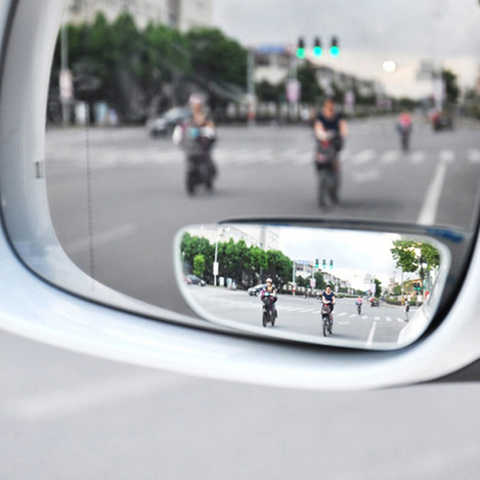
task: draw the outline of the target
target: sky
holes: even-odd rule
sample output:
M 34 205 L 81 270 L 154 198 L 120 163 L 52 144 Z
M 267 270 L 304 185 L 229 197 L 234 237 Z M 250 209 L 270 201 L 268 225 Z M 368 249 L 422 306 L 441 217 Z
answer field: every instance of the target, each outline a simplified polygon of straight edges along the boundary
M 213 0 L 214 23 L 228 35 L 236 39 L 245 46 L 274 45 L 295 46 L 299 37 L 304 37 L 307 48 L 313 46 L 314 37 L 319 36 L 325 49 L 333 35 L 338 37 L 341 50 L 340 58 L 335 60 L 323 57 L 322 63 L 348 73 L 355 74 L 365 79 L 382 81 L 392 95 L 397 91 L 420 95 L 431 90 L 431 82 L 427 80 L 417 81 L 416 75 L 420 61 L 426 60 L 453 70 L 459 77 L 461 86 L 473 87 L 477 77 L 480 60 L 480 5 L 477 0 L 335 0 Z M 388 74 L 383 72 L 381 67 L 384 60 L 394 60 L 398 66 L 397 72 Z
M 400 239 L 399 235 L 386 233 L 321 229 L 312 228 L 282 227 L 279 232 L 280 244 L 279 249 L 291 259 L 313 261 L 318 258 L 321 264 L 324 258 L 328 266 L 332 259 L 334 269 L 330 272 L 343 280 L 349 280 L 355 289 L 366 289 L 370 286 L 365 280 L 367 275 L 371 275 L 380 280 L 384 288 L 388 287 L 390 279 L 394 277 L 397 270 L 396 281 L 400 283 L 400 270 L 395 267 L 395 262 L 390 251 L 394 240 Z

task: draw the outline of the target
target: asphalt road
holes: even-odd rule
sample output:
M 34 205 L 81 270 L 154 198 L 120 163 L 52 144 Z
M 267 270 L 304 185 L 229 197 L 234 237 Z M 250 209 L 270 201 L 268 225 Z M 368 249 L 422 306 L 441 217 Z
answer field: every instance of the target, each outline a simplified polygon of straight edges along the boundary
M 259 297 L 250 296 L 243 291 L 210 286 L 185 285 L 185 292 L 194 303 L 197 311 L 207 311 L 214 321 L 228 320 L 237 328 L 288 337 L 294 335 L 301 335 L 304 340 L 313 343 L 353 345 L 359 348 L 371 348 L 384 349 L 397 347 L 400 341 L 400 333 L 407 324 L 403 307 L 388 305 L 383 302 L 377 307 L 370 307 L 366 299 L 359 316 L 355 303 L 356 298 L 337 298 L 334 310 L 334 334 L 324 339 L 322 331 L 321 303 L 317 299 L 279 294 L 276 304 L 278 315 L 274 328 L 269 325 L 265 331 L 262 325 L 262 304 Z M 410 321 L 414 322 L 415 307 L 411 309 Z

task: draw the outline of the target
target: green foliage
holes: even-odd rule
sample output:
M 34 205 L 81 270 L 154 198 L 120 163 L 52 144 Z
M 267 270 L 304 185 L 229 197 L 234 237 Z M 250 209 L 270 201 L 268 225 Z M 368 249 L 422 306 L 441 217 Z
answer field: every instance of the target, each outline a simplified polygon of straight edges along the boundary
M 89 102 L 106 101 L 124 118 L 132 114 L 132 97 L 137 102 L 143 102 L 143 110 L 159 94 L 167 83 L 174 83 L 178 86 L 181 81 L 192 81 L 208 89 L 212 80 L 219 84 L 228 83 L 243 87 L 246 83 L 247 61 L 247 51 L 237 42 L 227 37 L 218 29 L 201 28 L 193 30 L 184 34 L 174 29 L 162 25 L 150 23 L 145 29 L 139 29 L 130 13 L 123 13 L 110 23 L 103 13 L 98 13 L 93 23 L 71 24 L 67 25 L 68 50 L 68 65 L 73 74 L 75 99 Z M 59 34 L 55 51 L 50 84 L 52 88 L 57 87 L 61 61 Z
M 315 104 L 316 100 L 323 94 L 323 91 L 319 85 L 317 81 L 316 74 L 315 70 L 311 64 L 307 62 L 303 66 L 298 69 L 297 74 L 297 78 L 301 85 L 301 96 L 302 102 L 307 103 Z
M 213 80 L 226 83 L 230 83 L 241 86 L 246 85 L 247 60 L 247 51 L 237 42 L 227 37 L 217 28 L 208 28 L 202 27 L 190 30 L 186 35 L 188 43 L 188 49 L 193 70 L 207 81 Z
M 202 254 L 198 254 L 194 257 L 193 266 L 194 264 L 193 273 L 195 276 L 202 278 L 204 274 L 206 265 L 205 258 Z
M 427 271 L 437 268 L 440 264 L 440 253 L 436 248 L 426 242 L 416 241 L 395 240 L 391 249 L 392 255 L 397 267 L 401 267 L 404 272 L 410 273 L 414 273 L 418 271 Z M 422 264 L 427 266 L 423 269 Z
M 460 89 L 458 85 L 457 79 L 457 75 L 452 72 L 448 70 L 443 70 L 442 73 L 443 80 L 445 84 L 445 88 L 447 100 L 447 104 L 453 105 L 456 103 L 460 94 Z
M 247 247 L 244 240 L 235 241 L 231 238 L 226 242 L 219 242 L 217 246 L 217 260 L 219 264 L 219 275 L 234 279 L 237 285 L 250 285 L 269 276 L 273 278 L 275 283 L 279 286 L 290 279 L 293 266 L 292 260 L 279 251 L 273 250 L 265 251 L 256 246 Z M 205 238 L 193 236 L 186 232 L 182 239 L 180 247 L 184 268 L 189 269 L 193 268 L 193 273 L 200 277 L 212 277 L 215 254 L 215 247 Z

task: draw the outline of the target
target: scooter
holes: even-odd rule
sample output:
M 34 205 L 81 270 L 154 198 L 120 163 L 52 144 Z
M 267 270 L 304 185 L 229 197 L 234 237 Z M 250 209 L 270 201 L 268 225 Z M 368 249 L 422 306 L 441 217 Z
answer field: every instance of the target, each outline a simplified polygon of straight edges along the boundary
M 197 186 L 203 184 L 209 192 L 213 189 L 213 182 L 215 175 L 215 169 L 209 155 L 205 154 L 206 155 L 189 156 L 187 159 L 187 165 L 186 182 L 187 192 L 191 195 L 193 195 Z
M 338 167 L 338 149 L 335 145 L 335 141 L 337 137 L 335 134 L 330 134 L 329 140 L 318 141 L 315 156 L 315 163 L 317 174 L 317 182 L 318 202 L 320 207 L 327 207 L 339 201 L 339 196 L 340 174 Z
M 327 338 L 328 334 L 332 334 L 333 321 L 333 317 L 331 311 L 331 307 L 330 303 L 328 303 L 322 302 L 322 306 L 321 310 L 322 320 L 323 335 Z
M 265 292 L 263 300 L 263 304 L 262 321 L 263 327 L 267 327 L 268 323 L 270 323 L 272 327 L 275 325 L 275 321 L 277 316 L 275 306 L 275 297 L 269 293 Z
M 408 151 L 410 147 L 410 138 L 411 128 L 412 127 L 399 124 L 397 128 L 400 136 L 401 144 L 401 148 L 403 152 L 408 152 Z

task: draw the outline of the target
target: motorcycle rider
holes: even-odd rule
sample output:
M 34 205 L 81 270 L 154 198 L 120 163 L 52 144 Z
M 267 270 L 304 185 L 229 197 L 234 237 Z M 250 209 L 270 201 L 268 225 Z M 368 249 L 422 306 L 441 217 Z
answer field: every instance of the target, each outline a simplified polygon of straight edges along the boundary
M 273 283 L 271 278 L 267 278 L 266 283 L 266 287 L 263 289 L 261 291 L 260 297 L 263 303 L 264 308 L 268 308 L 273 307 L 273 312 L 274 318 L 277 318 L 278 314 L 276 309 L 275 304 L 277 300 L 277 291 Z
M 363 302 L 361 296 L 359 295 L 356 301 L 356 304 L 358 313 L 360 315 Z
M 324 168 L 331 168 L 335 174 L 335 178 L 334 201 L 338 201 L 338 192 L 340 181 L 340 164 L 339 153 L 348 134 L 348 126 L 344 113 L 336 110 L 333 96 L 327 96 L 320 111 L 317 116 L 314 123 L 314 134 L 317 142 L 316 157 L 316 163 L 317 170 Z M 329 158 L 330 154 L 324 154 L 329 149 L 333 158 Z
M 189 102 L 192 112 L 191 118 L 175 127 L 172 137 L 173 142 L 184 150 L 187 158 L 189 172 L 195 171 L 201 162 L 206 162 L 209 172 L 208 178 L 206 184 L 208 189 L 212 188 L 212 181 L 216 175 L 217 170 L 212 158 L 211 153 L 213 145 L 216 140 L 216 134 L 214 121 L 207 113 L 205 106 L 205 100 L 202 94 L 195 93 L 190 96 Z M 190 185 L 188 185 L 189 193 L 193 193 Z
M 399 132 L 401 140 L 401 145 L 404 152 L 408 151 L 409 147 L 411 130 L 412 130 L 412 119 L 410 114 L 408 110 L 404 109 L 398 117 L 397 122 L 397 129 Z

